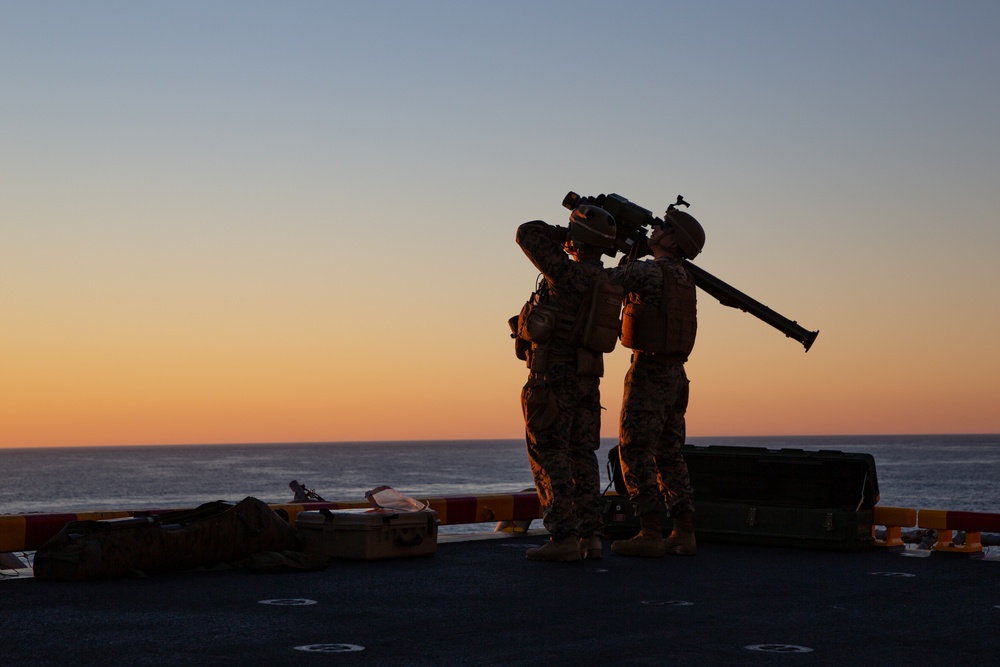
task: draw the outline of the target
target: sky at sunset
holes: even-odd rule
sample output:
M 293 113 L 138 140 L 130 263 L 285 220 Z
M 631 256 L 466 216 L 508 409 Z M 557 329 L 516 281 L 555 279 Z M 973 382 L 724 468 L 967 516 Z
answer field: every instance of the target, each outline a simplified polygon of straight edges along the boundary
M 682 193 L 708 237 L 698 265 L 820 336 L 810 351 L 753 317 L 699 294 L 699 339 L 687 368 L 691 382 L 689 436 L 1000 432 L 1000 78 L 1000 3 L 896 1 L 513 2 L 0 2 L 0 447 L 143 444 L 514 438 L 524 434 L 518 395 L 527 371 L 514 357 L 506 323 L 533 290 L 537 273 L 514 242 L 515 227 L 532 218 L 565 225 L 564 194 L 618 193 L 659 215 Z M 621 347 L 608 356 L 602 390 L 605 436 L 615 436 L 628 353 Z

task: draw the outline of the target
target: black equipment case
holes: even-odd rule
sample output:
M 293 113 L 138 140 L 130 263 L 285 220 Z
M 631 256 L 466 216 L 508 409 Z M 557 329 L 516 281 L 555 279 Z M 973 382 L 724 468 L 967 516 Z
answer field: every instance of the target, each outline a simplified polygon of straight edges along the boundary
M 871 545 L 874 506 L 879 498 L 874 456 L 867 454 L 825 450 L 771 449 L 755 447 L 684 445 L 682 449 L 694 490 L 696 535 L 699 540 L 837 550 L 859 550 Z M 638 531 L 638 519 L 629 507 L 616 447 L 609 452 L 609 470 L 616 489 L 604 496 L 605 535 L 616 540 L 633 535 Z M 664 509 L 666 530 L 670 524 Z

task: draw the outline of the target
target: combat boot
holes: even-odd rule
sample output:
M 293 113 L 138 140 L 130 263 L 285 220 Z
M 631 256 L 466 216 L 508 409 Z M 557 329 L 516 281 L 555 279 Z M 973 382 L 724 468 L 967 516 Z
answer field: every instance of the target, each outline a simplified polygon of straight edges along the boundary
M 587 538 L 580 538 L 580 548 L 581 558 L 589 560 L 598 560 L 603 558 L 601 535 L 594 535 Z
M 581 559 L 580 540 L 576 535 L 571 534 L 559 540 L 555 540 L 551 538 L 542 546 L 528 549 L 526 553 L 526 558 L 530 560 L 541 561 L 576 561 Z
M 693 525 L 693 512 L 689 511 L 679 512 L 673 520 L 673 530 L 665 541 L 665 549 L 667 553 L 675 555 L 692 556 L 696 554 L 696 544 L 695 533 Z
M 663 535 L 662 524 L 659 513 L 653 512 L 640 517 L 640 533 L 628 540 L 619 540 L 612 543 L 611 548 L 612 553 L 622 556 L 653 557 L 659 558 L 664 556 L 666 552 L 665 542 Z

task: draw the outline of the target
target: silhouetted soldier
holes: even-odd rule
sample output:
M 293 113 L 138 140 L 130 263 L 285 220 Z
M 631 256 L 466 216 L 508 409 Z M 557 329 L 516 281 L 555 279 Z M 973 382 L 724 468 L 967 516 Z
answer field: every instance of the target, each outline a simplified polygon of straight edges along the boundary
M 543 523 L 552 537 L 545 545 L 527 550 L 526 557 L 531 560 L 566 561 L 601 557 L 601 535 L 603 527 L 600 504 L 601 489 L 600 471 L 595 453 L 600 443 L 600 407 L 599 384 L 603 371 L 603 353 L 613 349 L 618 333 L 621 290 L 607 282 L 600 256 L 607 250 L 614 255 L 615 221 L 607 212 L 595 206 L 583 205 L 571 211 L 568 229 L 537 221 L 523 223 L 517 230 L 516 241 L 542 275 L 538 288 L 523 309 L 514 328 L 530 372 L 522 393 L 522 406 L 525 418 L 527 451 L 535 483 L 544 511 Z M 615 291 L 610 298 L 598 299 L 601 284 Z
M 693 523 L 693 496 L 687 467 L 681 454 L 686 435 L 685 416 L 688 403 L 689 384 L 684 367 L 695 341 L 697 325 L 695 280 L 680 260 L 691 259 L 700 253 L 705 241 L 704 231 L 695 218 L 672 207 L 665 214 L 663 223 L 655 221 L 647 244 L 655 259 L 632 261 L 608 271 L 613 281 L 623 284 L 627 294 L 623 317 L 622 344 L 633 350 L 631 365 L 626 376 L 621 418 L 619 450 L 623 474 L 631 503 L 640 519 L 641 533 L 629 540 L 614 541 L 611 548 L 613 553 L 626 556 L 662 557 L 666 554 L 695 555 L 696 545 Z M 660 511 L 665 501 L 675 528 L 669 537 L 664 539 Z

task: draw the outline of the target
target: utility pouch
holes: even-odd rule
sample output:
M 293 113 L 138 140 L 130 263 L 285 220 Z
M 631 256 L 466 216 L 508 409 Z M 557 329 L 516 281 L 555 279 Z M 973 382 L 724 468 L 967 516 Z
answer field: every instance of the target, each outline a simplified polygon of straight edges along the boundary
M 623 346 L 638 351 L 656 353 L 666 352 L 667 323 L 659 307 L 636 302 L 628 302 L 624 308 L 622 322 L 622 334 L 621 338 Z
M 544 385 L 526 386 L 522 389 L 522 405 L 527 431 L 536 432 L 549 428 L 555 424 L 559 416 L 559 409 L 556 397 L 549 387 Z
M 582 346 L 595 352 L 606 353 L 613 351 L 621 334 L 622 326 L 621 312 L 624 293 L 623 287 L 602 279 L 596 281 L 591 289 L 590 296 L 589 311 L 582 331 L 581 342 Z
M 518 328 L 519 316 L 515 315 L 508 319 L 508 324 L 511 331 L 510 337 L 514 339 L 514 347 L 516 358 L 523 361 L 527 361 L 527 354 L 531 347 L 531 343 L 518 335 Z
M 585 375 L 603 377 L 604 373 L 604 361 L 602 353 L 593 351 L 585 348 L 577 348 L 577 375 Z
M 525 305 L 519 317 L 518 328 L 519 336 L 533 343 L 543 343 L 551 339 L 556 329 L 558 318 L 558 311 L 551 307 L 540 304 L 535 304 L 529 300 Z

